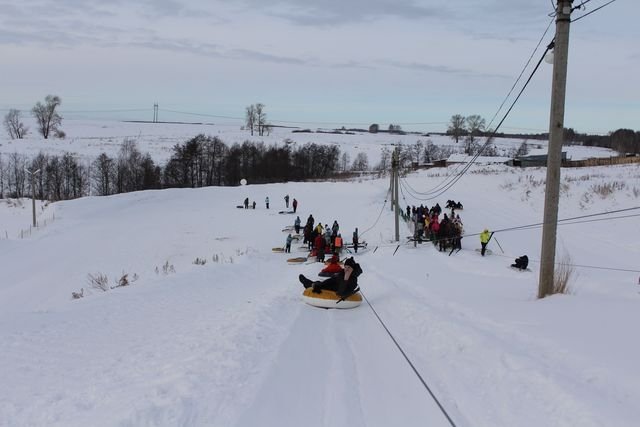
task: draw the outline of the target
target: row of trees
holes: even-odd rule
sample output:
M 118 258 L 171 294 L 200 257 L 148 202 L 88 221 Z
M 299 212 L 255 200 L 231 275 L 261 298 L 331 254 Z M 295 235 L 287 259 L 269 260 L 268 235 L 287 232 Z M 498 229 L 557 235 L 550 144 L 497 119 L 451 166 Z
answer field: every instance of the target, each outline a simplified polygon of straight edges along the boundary
M 18 198 L 33 194 L 39 199 L 55 201 L 72 199 L 91 194 L 98 195 L 108 195 L 148 189 L 162 188 L 161 168 L 155 165 L 149 154 L 142 155 L 133 140 L 126 140 L 115 159 L 103 153 L 90 163 L 83 163 L 69 152 L 59 156 L 40 153 L 32 160 L 23 155 L 15 153 L 0 158 L 0 198 L 9 197 Z M 34 189 L 30 188 L 31 182 L 27 174 L 27 170 L 34 172 Z
M 174 146 L 173 153 L 164 170 L 164 185 L 170 187 L 189 187 L 237 185 L 243 177 L 253 183 L 281 182 L 290 180 L 325 179 L 336 173 L 339 164 L 340 152 L 338 147 L 310 143 L 300 147 L 293 148 L 293 141 L 287 140 L 283 146 L 266 146 L 263 142 L 258 143 L 246 141 L 228 146 L 217 137 L 199 135 L 183 144 Z
M 46 140 L 51 135 L 58 138 L 64 138 L 65 134 L 60 128 L 62 122 L 62 118 L 58 112 L 58 108 L 61 104 L 60 96 L 48 95 L 45 99 L 44 103 L 39 102 L 32 108 L 31 112 L 36 120 L 38 127 L 38 131 Z M 10 109 L 8 113 L 4 116 L 3 124 L 11 139 L 23 139 L 28 133 L 29 129 L 22 121 L 21 111 L 16 109 Z
M 0 157 L 0 197 L 23 197 L 35 194 L 37 198 L 54 201 L 71 199 L 88 195 L 107 195 L 142 190 L 177 187 L 228 186 L 238 185 L 242 177 L 253 183 L 282 182 L 292 180 L 327 179 L 341 172 L 368 170 L 369 166 L 366 154 L 360 152 L 349 169 L 347 153 L 341 154 L 338 146 L 309 143 L 295 148 L 293 141 L 287 141 L 281 146 L 267 146 L 263 143 L 246 142 L 229 146 L 217 137 L 199 135 L 184 143 L 174 145 L 172 155 L 164 167 L 156 165 L 149 154 L 140 153 L 134 140 L 125 140 L 115 158 L 103 153 L 92 161 L 84 163 L 69 153 L 59 156 L 40 153 L 33 160 L 17 153 Z M 26 170 L 36 171 L 33 190 Z

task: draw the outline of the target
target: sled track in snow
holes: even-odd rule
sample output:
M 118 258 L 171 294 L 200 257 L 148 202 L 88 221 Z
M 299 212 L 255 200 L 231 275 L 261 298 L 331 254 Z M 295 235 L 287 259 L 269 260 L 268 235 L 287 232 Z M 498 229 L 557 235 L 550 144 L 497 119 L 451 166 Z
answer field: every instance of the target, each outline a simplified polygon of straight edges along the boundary
M 394 277 L 372 264 L 371 271 L 385 295 L 389 291 L 409 297 L 394 301 L 398 304 L 386 307 L 388 313 L 384 313 L 385 308 L 379 303 L 377 311 L 365 296 L 365 300 L 423 384 L 430 390 L 417 368 L 433 364 L 424 359 L 438 357 L 449 364 L 460 377 L 469 377 L 469 384 L 451 384 L 444 381 L 436 381 L 436 391 L 446 386 L 452 391 L 445 394 L 444 405 L 440 404 L 433 392 L 429 392 L 452 425 L 455 425 L 450 416 L 453 407 L 457 408 L 455 418 L 464 425 L 479 425 L 478 420 L 473 423 L 462 421 L 466 418 L 458 407 L 468 405 L 454 399 L 456 387 L 462 390 L 470 385 L 478 386 L 478 378 L 483 386 L 502 387 L 516 392 L 510 394 L 516 396 L 520 393 L 531 395 L 527 387 L 533 383 L 536 389 L 543 389 L 549 392 L 545 396 L 534 396 L 544 416 L 544 407 L 556 417 L 556 421 L 593 426 L 599 425 L 596 416 L 585 403 L 578 400 L 574 391 L 586 386 L 581 382 L 572 383 L 572 390 L 566 390 L 545 373 L 560 365 L 567 370 L 575 369 L 562 357 L 548 357 L 553 351 L 545 351 L 543 356 L 531 355 L 526 350 L 532 339 L 510 327 L 506 327 L 491 320 L 467 311 L 461 306 L 452 304 L 436 295 L 428 294 L 428 286 L 417 288 L 410 283 L 397 282 Z M 409 324 L 413 318 L 425 317 L 425 313 L 429 315 L 428 325 L 421 325 L 413 337 L 400 337 L 399 341 L 403 342 L 404 350 L 381 319 L 386 318 L 386 325 L 406 319 Z M 482 372 L 482 359 L 476 358 L 483 355 L 488 360 L 500 360 L 503 372 L 495 371 Z M 419 357 L 413 356 L 414 364 L 406 353 L 416 352 L 426 341 L 431 349 L 427 354 Z M 503 419 L 508 423 L 517 423 L 517 415 L 512 415 L 513 419 Z M 477 402 L 468 402 L 469 406 L 477 406 Z M 514 396 L 510 403 L 518 404 Z M 491 416 L 507 415 L 503 413 L 495 413 Z M 562 399 L 562 406 L 558 405 L 557 399 Z M 578 421 L 575 414 L 583 414 Z M 529 340 L 527 345 L 516 345 Z M 392 317 L 400 311 L 401 317 Z M 475 365 L 481 369 L 468 368 Z M 439 377 L 432 371 L 432 377 Z M 541 347 L 546 343 L 537 342 Z M 500 411 L 499 407 L 491 411 Z

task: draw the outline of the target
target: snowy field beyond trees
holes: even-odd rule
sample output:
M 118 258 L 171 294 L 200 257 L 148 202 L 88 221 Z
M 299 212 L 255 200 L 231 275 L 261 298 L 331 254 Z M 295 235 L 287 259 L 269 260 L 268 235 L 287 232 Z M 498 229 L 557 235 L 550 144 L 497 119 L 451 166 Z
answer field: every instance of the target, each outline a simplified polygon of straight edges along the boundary
M 640 168 L 636 165 L 562 169 L 557 259 L 570 269 L 569 293 L 536 300 L 543 212 L 545 168 L 518 169 L 499 164 L 477 164 L 448 192 L 433 200 L 427 195 L 456 170 L 456 166 L 419 171 L 402 178 L 401 206 L 461 201 L 464 232 L 461 251 L 450 256 L 428 243 L 408 244 L 409 224 L 400 222 L 401 242 L 394 242 L 394 222 L 388 199 L 389 177 L 333 182 L 310 182 L 145 191 L 36 205 L 39 227 L 31 230 L 31 200 L 0 199 L 0 426 L 437 426 L 480 427 L 598 426 L 636 427 L 640 418 L 640 345 L 637 330 L 640 320 Z M 299 273 L 316 279 L 320 264 L 288 265 L 288 255 L 271 251 L 285 242 L 284 226 L 292 225 L 296 215 L 281 214 L 286 193 L 299 201 L 298 212 L 303 223 L 310 214 L 325 225 L 337 220 L 347 241 L 357 226 L 369 249 L 354 255 L 364 271 L 359 281 L 366 302 L 352 310 L 323 310 L 302 303 Z M 159 162 L 169 158 L 171 147 L 201 133 L 218 136 L 228 144 L 249 139 L 248 132 L 214 126 L 190 127 L 174 125 L 66 121 L 66 140 L 0 140 L 1 155 L 73 152 L 88 159 L 106 150 L 115 155 L 124 138 L 133 138 Z M 270 144 L 290 137 L 298 142 L 335 143 L 354 157 L 365 150 L 374 164 L 383 144 L 432 139 L 435 144 L 453 144 L 447 137 L 371 135 L 292 134 L 277 128 L 264 142 Z M 602 150 L 567 146 L 568 158 L 610 155 Z M 485 257 L 479 255 L 479 234 L 485 227 L 496 232 Z M 517 256 L 528 254 L 530 271 L 520 272 L 508 267 Z M 235 208 L 247 197 L 258 204 L 255 211 Z M 386 327 L 413 365 L 414 371 L 386 331 Z M 497 143 L 517 149 L 522 140 Z M 438 406 L 415 372 L 420 375 L 442 407 Z M 295 242 L 291 256 L 304 255 Z M 264 208 L 267 195 L 272 209 Z

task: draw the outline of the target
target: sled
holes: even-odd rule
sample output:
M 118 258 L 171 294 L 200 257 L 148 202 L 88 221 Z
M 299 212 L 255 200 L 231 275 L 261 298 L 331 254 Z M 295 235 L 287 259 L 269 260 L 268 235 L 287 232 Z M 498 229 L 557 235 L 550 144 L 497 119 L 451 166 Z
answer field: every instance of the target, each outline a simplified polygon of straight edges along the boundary
M 327 290 L 323 290 L 319 293 L 314 293 L 312 286 L 304 290 L 302 298 L 304 302 L 315 307 L 328 308 L 348 309 L 358 307 L 362 302 L 362 298 L 361 294 L 357 292 L 349 296 L 345 299 L 341 301 L 341 298 L 333 291 Z
M 281 247 L 274 247 L 273 249 L 272 247 L 272 252 L 281 253 L 283 253 L 285 249 Z
M 237 205 L 236 207 L 240 209 L 244 209 L 244 206 L 242 205 Z
M 528 268 L 523 269 L 512 266 L 509 266 L 509 268 L 515 271 L 522 272 L 531 272 L 532 270 Z
M 288 233 L 286 232 L 291 232 L 295 231 L 295 227 L 293 226 L 285 226 L 282 230 L 282 232 Z
M 292 211 L 280 211 L 277 213 L 282 214 L 293 214 L 296 212 Z
M 287 259 L 287 263 L 292 264 L 300 264 L 304 263 L 308 261 L 308 258 L 306 257 L 293 257 L 295 258 L 291 258 Z

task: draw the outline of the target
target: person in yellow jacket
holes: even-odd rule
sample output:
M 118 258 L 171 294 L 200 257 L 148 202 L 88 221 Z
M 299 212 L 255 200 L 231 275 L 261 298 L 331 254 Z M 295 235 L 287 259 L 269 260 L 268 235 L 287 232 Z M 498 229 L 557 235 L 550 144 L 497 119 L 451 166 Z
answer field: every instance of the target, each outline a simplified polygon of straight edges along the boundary
M 485 228 L 481 234 L 480 232 L 481 251 L 481 255 L 484 256 L 486 251 L 486 247 L 491 237 L 491 234 L 488 229 Z

